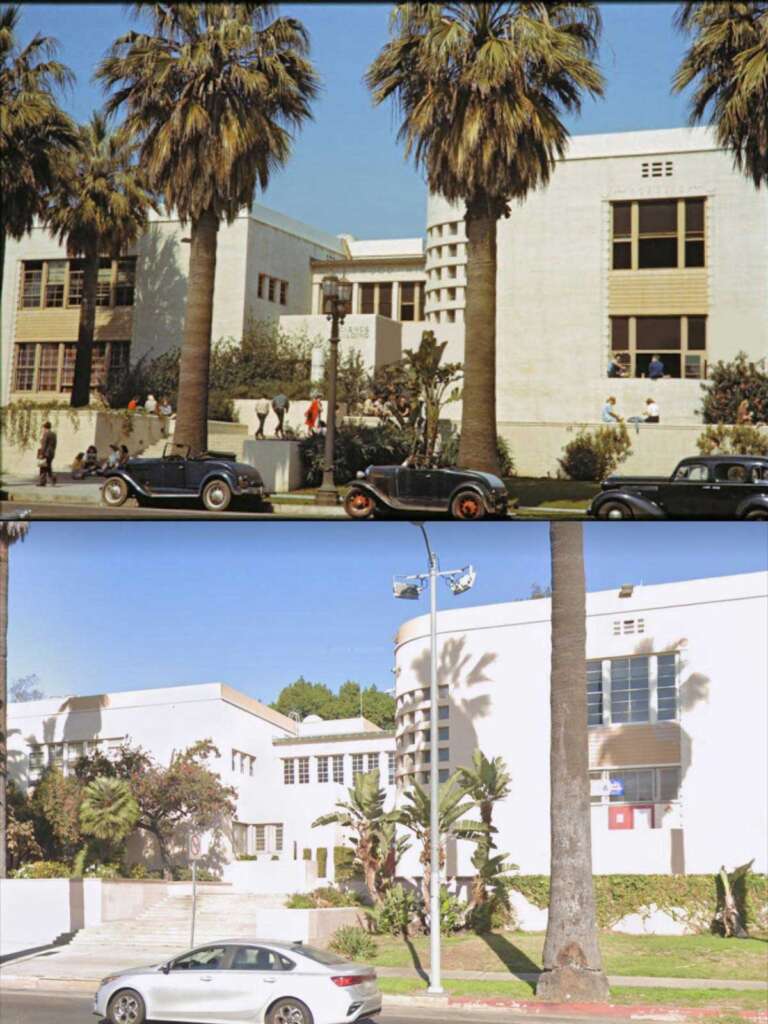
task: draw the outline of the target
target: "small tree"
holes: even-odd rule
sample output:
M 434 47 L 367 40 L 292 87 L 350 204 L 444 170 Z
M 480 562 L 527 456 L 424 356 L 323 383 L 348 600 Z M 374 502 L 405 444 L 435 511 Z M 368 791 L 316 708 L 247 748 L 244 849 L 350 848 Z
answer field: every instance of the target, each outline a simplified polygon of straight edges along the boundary
M 353 833 L 352 843 L 356 860 L 362 869 L 366 886 L 374 904 L 378 904 L 381 894 L 381 881 L 380 874 L 389 854 L 389 848 L 386 844 L 391 834 L 383 832 L 385 819 L 384 814 L 385 790 L 379 786 L 379 771 L 357 774 L 348 790 L 349 800 L 336 802 L 336 811 L 319 817 L 312 823 L 312 828 L 334 824 Z
M 748 424 L 731 426 L 722 424 L 708 426 L 697 440 L 697 446 L 702 455 L 721 454 L 758 455 L 768 455 L 768 432 Z
M 91 836 L 102 843 L 106 852 L 105 860 L 112 860 L 119 846 L 135 828 L 139 815 L 139 808 L 127 781 L 119 778 L 99 777 L 87 784 L 82 791 L 82 800 L 80 808 L 80 823 L 82 832 L 87 836 Z
M 83 789 L 78 779 L 73 776 L 65 777 L 59 768 L 54 767 L 47 770 L 36 786 L 32 799 L 32 806 L 40 824 L 40 828 L 46 835 L 41 837 L 48 856 L 53 855 L 55 859 L 71 860 L 77 851 L 83 844 L 83 835 L 80 823 L 79 811 Z
M 709 379 L 701 384 L 703 395 L 702 411 L 704 422 L 710 424 L 735 424 L 738 407 L 743 400 L 747 401 L 755 422 L 768 422 L 768 374 L 755 363 L 749 361 L 746 353 L 740 352 L 732 362 L 717 361 L 710 369 Z
M 566 445 L 559 463 L 562 470 L 571 479 L 585 481 L 599 481 L 613 473 L 618 466 L 626 460 L 631 452 L 631 443 L 625 423 L 601 426 L 593 432 L 583 429 Z

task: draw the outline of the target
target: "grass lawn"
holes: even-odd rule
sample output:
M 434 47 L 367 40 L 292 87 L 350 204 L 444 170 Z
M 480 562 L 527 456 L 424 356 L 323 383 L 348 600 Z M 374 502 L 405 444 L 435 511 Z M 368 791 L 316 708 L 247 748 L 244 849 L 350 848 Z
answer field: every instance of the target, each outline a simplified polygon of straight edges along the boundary
M 751 991 L 740 992 L 727 990 L 642 988 L 611 987 L 611 1002 L 626 1005 L 664 1005 L 686 1007 L 719 1007 L 736 1010 L 762 1010 L 766 1008 L 768 997 L 765 992 Z M 463 981 L 444 979 L 443 986 L 450 995 L 488 998 L 531 999 L 534 994 L 533 985 L 522 982 Z M 379 978 L 378 983 L 382 993 L 412 995 L 425 991 L 427 983 L 416 980 L 394 978 Z
M 600 483 L 576 481 L 565 479 L 511 477 L 504 480 L 511 497 L 517 498 L 521 507 L 534 507 L 538 506 L 555 507 L 566 509 L 586 509 L 592 497 L 600 491 Z
M 764 939 L 729 940 L 709 935 L 683 936 L 632 936 L 607 933 L 601 933 L 600 942 L 606 972 L 611 975 L 740 980 L 767 980 L 768 944 Z M 443 940 L 443 970 L 512 971 L 531 973 L 540 970 L 544 933 L 495 933 L 487 936 L 463 935 L 447 937 Z M 375 939 L 378 949 L 375 965 L 412 968 L 413 960 L 408 948 L 399 938 L 381 935 Z M 417 936 L 410 943 L 422 966 L 429 964 L 428 936 Z

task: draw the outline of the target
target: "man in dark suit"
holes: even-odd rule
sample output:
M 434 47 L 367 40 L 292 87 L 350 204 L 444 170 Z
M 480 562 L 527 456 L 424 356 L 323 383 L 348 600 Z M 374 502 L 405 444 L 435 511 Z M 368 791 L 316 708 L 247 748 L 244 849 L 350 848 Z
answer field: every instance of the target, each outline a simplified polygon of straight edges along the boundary
M 52 469 L 52 465 L 57 445 L 57 438 L 50 421 L 46 421 L 43 426 L 38 453 L 39 469 L 39 477 L 38 486 L 46 486 L 49 480 L 52 486 L 56 484 L 56 478 Z

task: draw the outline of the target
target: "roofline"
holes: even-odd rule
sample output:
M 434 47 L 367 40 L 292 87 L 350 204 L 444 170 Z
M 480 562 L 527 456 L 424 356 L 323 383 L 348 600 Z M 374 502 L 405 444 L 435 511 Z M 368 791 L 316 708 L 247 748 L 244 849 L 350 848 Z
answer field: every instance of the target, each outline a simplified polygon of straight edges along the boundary
M 307 736 L 299 736 L 273 739 L 273 746 L 282 745 L 304 744 L 330 741 L 334 742 L 360 739 L 365 740 L 391 738 L 396 735 L 395 730 L 380 730 L 378 731 L 362 732 Z
M 276 726 L 283 729 L 287 732 L 295 734 L 298 729 L 298 724 L 294 720 L 271 708 L 256 699 L 246 695 L 225 684 L 221 684 L 221 698 L 226 702 L 251 713 Z
M 425 252 L 420 254 L 394 255 L 390 254 L 381 256 L 369 255 L 361 257 L 341 257 L 337 259 L 322 259 L 310 256 L 310 267 L 325 268 L 337 267 L 343 264 L 351 268 L 368 265 L 377 265 L 382 263 L 399 264 L 403 263 L 412 264 L 425 264 L 426 260 Z

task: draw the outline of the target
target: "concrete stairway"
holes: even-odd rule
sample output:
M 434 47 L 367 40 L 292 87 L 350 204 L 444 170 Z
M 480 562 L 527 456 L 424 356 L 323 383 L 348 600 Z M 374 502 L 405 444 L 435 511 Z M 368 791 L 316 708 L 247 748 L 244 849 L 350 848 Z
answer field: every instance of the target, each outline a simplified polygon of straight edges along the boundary
M 91 951 L 103 953 L 109 950 L 127 954 L 146 951 L 152 953 L 152 958 L 161 959 L 189 948 L 192 907 L 192 895 L 166 897 L 131 919 L 108 922 L 80 930 L 69 945 L 69 951 L 73 953 Z M 287 897 L 283 895 L 259 895 L 239 892 L 235 893 L 204 893 L 198 895 L 195 931 L 195 945 L 228 937 L 257 936 L 264 930 L 259 928 L 259 910 L 282 908 Z

